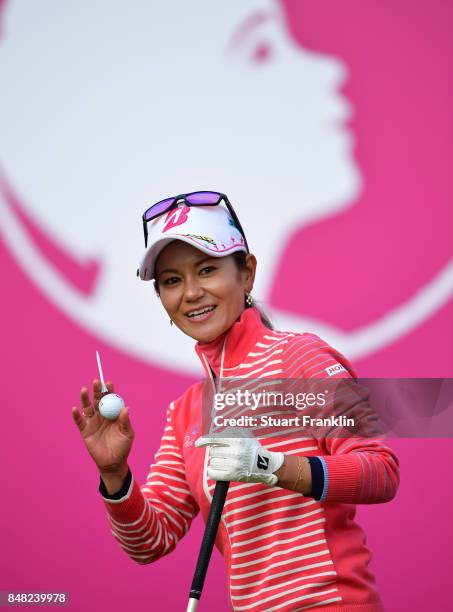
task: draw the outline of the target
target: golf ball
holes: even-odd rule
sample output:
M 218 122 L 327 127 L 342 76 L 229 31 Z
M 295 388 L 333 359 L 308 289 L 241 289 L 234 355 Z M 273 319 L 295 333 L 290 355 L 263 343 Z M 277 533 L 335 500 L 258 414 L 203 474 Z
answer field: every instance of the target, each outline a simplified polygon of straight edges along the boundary
M 114 393 L 109 393 L 101 398 L 99 402 L 99 411 L 101 415 L 107 419 L 111 420 L 115 420 L 119 415 L 121 411 L 124 406 L 124 402 L 122 398 L 118 395 Z

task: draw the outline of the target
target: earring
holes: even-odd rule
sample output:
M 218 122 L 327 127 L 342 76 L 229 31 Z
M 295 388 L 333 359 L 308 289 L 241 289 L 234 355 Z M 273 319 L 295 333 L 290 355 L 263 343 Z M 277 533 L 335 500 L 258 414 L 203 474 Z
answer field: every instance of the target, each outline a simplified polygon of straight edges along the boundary
M 173 325 L 173 321 L 170 317 L 169 322 L 170 320 L 170 325 Z
M 245 293 L 245 299 L 246 305 L 250 307 L 253 306 L 254 303 L 253 298 L 250 293 Z

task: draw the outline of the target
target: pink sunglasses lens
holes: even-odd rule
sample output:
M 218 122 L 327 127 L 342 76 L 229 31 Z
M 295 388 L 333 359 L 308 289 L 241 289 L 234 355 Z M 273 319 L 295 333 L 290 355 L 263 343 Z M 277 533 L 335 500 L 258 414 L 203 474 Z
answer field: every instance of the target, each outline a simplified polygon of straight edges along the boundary
M 172 203 L 174 202 L 175 198 L 168 198 L 157 203 L 147 210 L 145 214 L 145 220 L 147 221 L 153 218 L 166 212 Z
M 187 202 L 194 205 L 199 204 L 218 204 L 221 198 L 220 194 L 215 192 L 211 192 L 207 191 L 208 192 L 200 192 L 189 194 L 186 198 Z

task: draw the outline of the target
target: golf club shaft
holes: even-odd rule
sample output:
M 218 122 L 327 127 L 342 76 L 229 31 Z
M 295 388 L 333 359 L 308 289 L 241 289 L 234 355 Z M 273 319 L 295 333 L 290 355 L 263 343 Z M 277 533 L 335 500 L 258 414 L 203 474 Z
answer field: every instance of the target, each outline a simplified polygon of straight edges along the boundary
M 201 595 L 206 575 L 222 512 L 229 486 L 229 481 L 217 481 L 216 484 L 210 509 L 200 550 L 194 575 L 191 587 L 188 606 L 185 612 L 195 612 Z

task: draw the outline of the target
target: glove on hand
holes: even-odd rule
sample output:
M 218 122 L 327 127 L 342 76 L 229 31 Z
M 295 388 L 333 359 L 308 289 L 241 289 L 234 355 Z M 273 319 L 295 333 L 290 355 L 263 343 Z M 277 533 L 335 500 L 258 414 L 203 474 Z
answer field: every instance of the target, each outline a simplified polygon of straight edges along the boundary
M 230 438 L 213 435 L 200 437 L 194 444 L 198 448 L 210 445 L 209 453 L 211 461 L 207 471 L 209 477 L 215 480 L 263 483 L 273 487 L 278 481 L 278 477 L 274 473 L 282 466 L 284 459 L 284 454 L 280 452 L 273 452 L 266 449 L 254 438 L 250 437 Z

